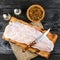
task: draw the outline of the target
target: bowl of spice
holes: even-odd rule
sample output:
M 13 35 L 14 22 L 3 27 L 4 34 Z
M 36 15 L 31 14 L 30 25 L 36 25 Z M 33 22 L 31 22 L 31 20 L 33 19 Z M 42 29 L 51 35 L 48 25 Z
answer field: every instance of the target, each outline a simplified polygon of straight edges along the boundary
M 43 21 L 43 19 L 45 15 L 45 11 L 42 6 L 41 6 L 37 4 L 33 5 L 31 5 L 27 10 L 27 14 L 26 12 L 27 16 L 27 17 L 30 21 L 35 22 L 40 22 L 42 19 Z

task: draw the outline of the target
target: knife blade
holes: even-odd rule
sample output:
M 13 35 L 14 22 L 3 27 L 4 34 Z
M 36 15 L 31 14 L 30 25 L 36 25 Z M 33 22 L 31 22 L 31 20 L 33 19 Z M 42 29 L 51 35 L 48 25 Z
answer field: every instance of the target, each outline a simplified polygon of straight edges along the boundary
M 40 41 L 40 39 L 41 41 L 43 37 L 47 35 L 50 30 L 50 27 L 47 31 L 40 36 L 35 40 L 36 43 Z

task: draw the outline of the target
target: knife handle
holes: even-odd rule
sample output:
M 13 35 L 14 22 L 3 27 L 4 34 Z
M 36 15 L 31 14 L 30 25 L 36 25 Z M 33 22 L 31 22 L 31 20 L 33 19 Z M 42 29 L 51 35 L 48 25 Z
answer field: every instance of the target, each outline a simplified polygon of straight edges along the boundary
M 29 49 L 29 48 L 35 44 L 37 43 L 34 41 L 28 45 L 23 51 L 24 52 Z

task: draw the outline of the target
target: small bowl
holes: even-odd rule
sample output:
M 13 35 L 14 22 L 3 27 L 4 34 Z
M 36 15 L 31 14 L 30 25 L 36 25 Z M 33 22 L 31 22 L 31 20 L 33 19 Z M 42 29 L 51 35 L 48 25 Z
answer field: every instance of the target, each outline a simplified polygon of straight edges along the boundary
M 43 19 L 45 15 L 45 11 L 42 6 L 35 4 L 36 5 L 31 5 L 27 10 L 27 14 L 26 12 L 27 16 L 27 17 L 30 21 L 35 22 L 39 22 Z

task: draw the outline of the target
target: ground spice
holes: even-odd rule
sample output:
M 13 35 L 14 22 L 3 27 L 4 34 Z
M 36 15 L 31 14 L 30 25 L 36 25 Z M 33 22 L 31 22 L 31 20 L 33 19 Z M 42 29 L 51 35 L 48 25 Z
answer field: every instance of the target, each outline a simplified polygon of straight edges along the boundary
M 40 19 L 43 15 L 43 11 L 38 7 L 34 6 L 36 7 L 32 7 L 29 11 L 29 15 L 32 20 L 36 20 L 36 21 Z

